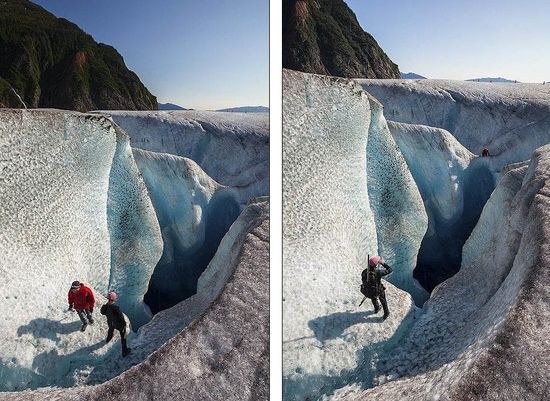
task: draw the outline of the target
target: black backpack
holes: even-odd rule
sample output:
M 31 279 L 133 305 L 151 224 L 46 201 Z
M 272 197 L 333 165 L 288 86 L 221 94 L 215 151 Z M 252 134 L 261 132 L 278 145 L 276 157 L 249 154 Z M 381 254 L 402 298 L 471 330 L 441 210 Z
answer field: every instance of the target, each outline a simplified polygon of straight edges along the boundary
M 376 278 L 376 274 L 373 269 L 371 272 L 368 268 L 362 271 L 362 284 L 360 288 L 361 293 L 368 298 L 375 297 L 379 295 L 379 290 Z

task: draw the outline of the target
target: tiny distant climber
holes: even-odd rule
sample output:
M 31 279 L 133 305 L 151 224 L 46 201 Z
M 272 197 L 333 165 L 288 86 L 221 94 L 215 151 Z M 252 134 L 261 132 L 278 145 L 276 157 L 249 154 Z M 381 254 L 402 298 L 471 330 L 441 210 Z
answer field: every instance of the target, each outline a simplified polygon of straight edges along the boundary
M 72 284 L 68 294 L 69 311 L 76 310 L 79 317 L 82 322 L 81 331 L 84 332 L 88 324 L 93 324 L 94 320 L 92 315 L 95 304 L 95 299 L 91 289 L 78 281 L 74 281 Z
M 382 277 L 392 273 L 393 269 L 388 265 L 378 256 L 374 256 L 369 259 L 367 268 L 362 271 L 362 280 L 361 291 L 366 297 L 371 299 L 374 307 L 374 313 L 377 314 L 380 309 L 379 299 L 384 312 L 383 319 L 387 319 L 390 314 L 385 294 L 385 288 L 381 281 Z
M 482 157 L 486 157 L 490 156 L 490 153 L 488 148 L 483 148 L 482 151 Z
M 115 329 L 119 331 L 121 337 L 122 351 L 122 356 L 125 357 L 130 354 L 131 348 L 127 347 L 126 334 L 126 322 L 123 314 L 120 308 L 115 303 L 118 294 L 112 291 L 108 295 L 108 303 L 101 307 L 100 312 L 107 317 L 108 329 L 107 337 L 105 341 L 109 343 L 113 337 L 114 331 Z

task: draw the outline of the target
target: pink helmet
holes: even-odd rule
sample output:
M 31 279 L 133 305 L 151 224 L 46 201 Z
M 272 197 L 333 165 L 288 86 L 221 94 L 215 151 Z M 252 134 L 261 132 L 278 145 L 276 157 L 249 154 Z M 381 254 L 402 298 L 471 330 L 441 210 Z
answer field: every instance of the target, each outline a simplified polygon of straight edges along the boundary
M 379 256 L 372 256 L 369 260 L 369 265 L 373 267 L 377 265 L 381 259 Z
M 113 291 L 112 291 L 108 293 L 107 299 L 110 301 L 115 301 L 117 298 L 117 294 Z

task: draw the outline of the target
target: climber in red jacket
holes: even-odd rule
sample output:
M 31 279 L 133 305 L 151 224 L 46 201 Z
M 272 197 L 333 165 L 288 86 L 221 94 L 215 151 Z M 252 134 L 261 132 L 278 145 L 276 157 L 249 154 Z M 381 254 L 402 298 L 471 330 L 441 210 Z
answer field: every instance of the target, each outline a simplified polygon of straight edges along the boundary
M 92 315 L 95 304 L 95 299 L 91 289 L 78 281 L 74 281 L 68 294 L 69 310 L 76 310 L 82 323 L 81 331 L 85 331 L 88 323 L 93 324 L 94 320 Z

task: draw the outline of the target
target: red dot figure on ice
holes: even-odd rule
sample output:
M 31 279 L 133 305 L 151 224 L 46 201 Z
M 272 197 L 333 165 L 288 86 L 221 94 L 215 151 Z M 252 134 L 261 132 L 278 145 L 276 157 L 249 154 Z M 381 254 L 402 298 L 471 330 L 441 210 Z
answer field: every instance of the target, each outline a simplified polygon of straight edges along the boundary
M 490 153 L 488 148 L 483 148 L 482 153 L 482 157 L 486 157 L 490 156 Z

